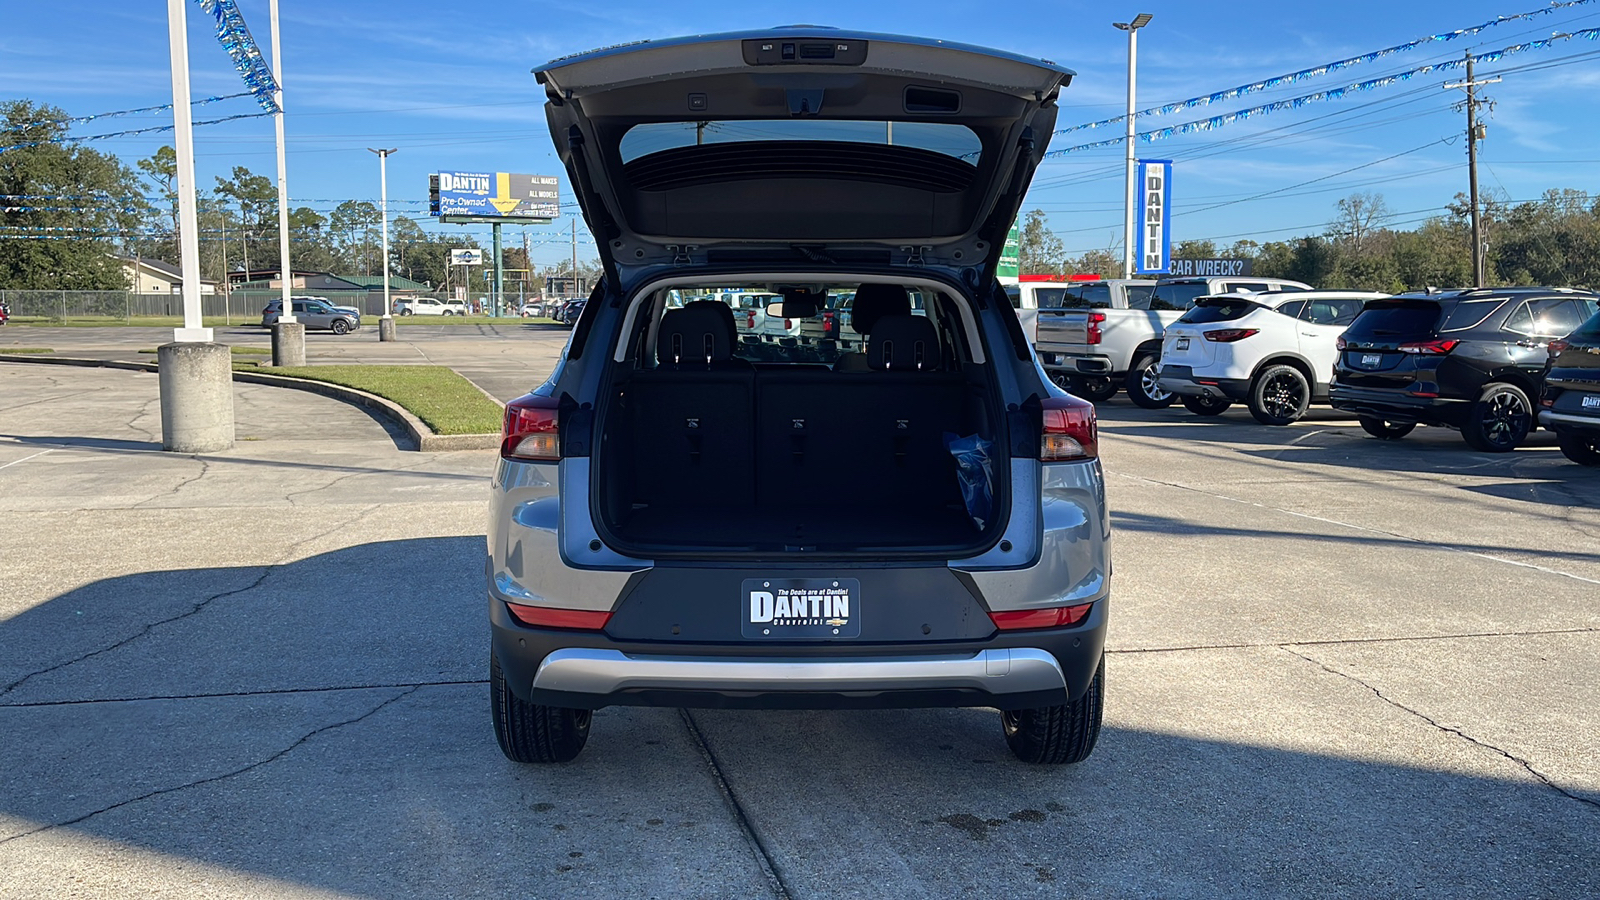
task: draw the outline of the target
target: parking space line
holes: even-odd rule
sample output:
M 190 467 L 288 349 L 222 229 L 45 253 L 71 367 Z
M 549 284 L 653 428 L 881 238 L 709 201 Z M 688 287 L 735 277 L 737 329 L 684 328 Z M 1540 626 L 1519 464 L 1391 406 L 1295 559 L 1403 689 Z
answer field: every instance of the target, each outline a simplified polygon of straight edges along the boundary
M 34 459 L 47 454 L 51 453 L 60 448 L 52 448 L 31 455 L 0 466 L 0 470 Z
M 1380 535 L 1482 559 L 1568 578 L 1593 585 L 1600 585 L 1600 581 L 1556 569 L 1438 543 L 1406 535 L 1305 513 L 1285 509 L 1257 502 L 1215 493 L 1186 485 L 1141 477 L 1118 472 L 1114 474 L 1119 477 L 1151 485 L 1164 486 L 1187 491 L 1256 508 L 1372 534 Z

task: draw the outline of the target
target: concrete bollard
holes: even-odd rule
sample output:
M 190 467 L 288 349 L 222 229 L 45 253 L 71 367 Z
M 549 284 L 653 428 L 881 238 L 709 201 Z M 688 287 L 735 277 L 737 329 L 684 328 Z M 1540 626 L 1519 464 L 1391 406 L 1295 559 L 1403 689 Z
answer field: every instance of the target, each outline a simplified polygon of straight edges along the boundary
M 378 319 L 378 332 L 380 342 L 391 342 L 396 340 L 396 324 L 392 316 L 383 316 Z
M 305 340 L 305 325 L 299 322 L 289 323 L 279 322 L 272 327 L 272 366 L 302 366 L 306 365 Z
M 231 350 L 227 345 L 208 342 L 167 343 L 158 348 L 159 384 L 163 450 L 184 453 L 206 453 L 228 449 L 234 446 L 234 415 Z

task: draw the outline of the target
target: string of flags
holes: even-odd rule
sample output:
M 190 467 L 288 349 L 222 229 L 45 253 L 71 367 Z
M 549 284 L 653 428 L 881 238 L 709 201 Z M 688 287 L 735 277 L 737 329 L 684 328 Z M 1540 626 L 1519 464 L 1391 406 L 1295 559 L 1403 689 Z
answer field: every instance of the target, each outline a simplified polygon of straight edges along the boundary
M 281 111 L 276 98 L 279 87 L 275 77 L 250 33 L 234 0 L 197 0 L 202 9 L 213 16 L 216 22 L 216 36 L 233 61 L 246 86 L 264 111 L 269 114 Z
M 1540 9 L 1496 18 L 1470 27 L 1432 35 L 1338 61 L 1262 80 L 1197 97 L 1139 111 L 1134 114 L 1135 119 L 1169 114 L 1238 98 L 1288 84 L 1295 83 L 1427 45 L 1454 40 L 1461 37 L 1475 35 L 1491 27 L 1512 22 L 1529 20 L 1569 8 L 1591 4 L 1598 0 L 1564 0 Z M 1054 134 L 1059 135 L 1098 128 L 1127 121 L 1126 114 L 1110 118 L 1057 130 Z
M 1135 138 L 1146 143 L 1177 135 L 1207 131 L 1240 121 L 1288 109 L 1296 109 L 1315 102 L 1338 99 L 1350 94 L 1363 92 L 1401 82 L 1425 74 L 1465 68 L 1465 59 L 1453 59 L 1370 80 L 1258 106 L 1223 115 L 1178 124 L 1137 134 Z M 1506 47 L 1474 56 L 1475 62 L 1492 62 L 1517 53 L 1548 48 L 1556 43 L 1578 39 L 1600 41 L 1600 28 L 1591 28 Z M 1079 151 L 1125 144 L 1125 136 L 1049 151 L 1044 158 L 1052 158 Z
M 74 141 L 93 141 L 169 131 L 174 129 L 176 125 L 167 124 L 102 134 L 86 136 L 70 139 Z M 262 117 L 273 114 L 269 112 L 261 112 L 234 115 L 206 120 L 193 121 L 194 126 L 210 125 L 237 120 Z M 55 142 L 51 141 L 36 141 L 8 145 L 0 148 L 0 153 Z

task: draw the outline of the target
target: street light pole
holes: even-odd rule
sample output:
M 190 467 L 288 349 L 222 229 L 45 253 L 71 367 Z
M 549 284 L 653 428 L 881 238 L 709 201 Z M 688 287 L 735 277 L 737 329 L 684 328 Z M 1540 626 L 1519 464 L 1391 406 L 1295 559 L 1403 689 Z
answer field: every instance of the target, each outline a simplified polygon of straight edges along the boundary
M 1131 278 L 1135 270 L 1135 211 L 1138 205 L 1135 178 L 1135 151 L 1136 59 L 1137 31 L 1149 23 L 1153 18 L 1151 14 L 1139 13 L 1128 23 L 1113 23 L 1115 27 L 1128 33 L 1129 42 L 1128 51 L 1127 100 L 1125 152 L 1125 182 L 1124 277 Z
M 279 316 L 273 328 L 272 361 L 274 366 L 302 366 L 306 365 L 304 327 L 295 317 L 292 302 L 293 271 L 290 257 L 289 220 L 283 102 L 283 75 L 278 4 L 278 0 L 269 0 L 273 76 L 277 86 L 274 97 L 277 110 L 274 114 L 276 149 L 281 301 Z M 247 265 L 246 278 L 250 277 Z
M 396 152 L 398 148 L 379 149 L 375 148 L 368 148 L 370 152 L 374 152 L 380 158 L 380 200 L 381 216 L 383 287 L 383 312 L 379 320 L 379 342 L 395 340 L 394 325 L 390 292 L 390 272 L 387 201 L 386 161 L 388 156 Z

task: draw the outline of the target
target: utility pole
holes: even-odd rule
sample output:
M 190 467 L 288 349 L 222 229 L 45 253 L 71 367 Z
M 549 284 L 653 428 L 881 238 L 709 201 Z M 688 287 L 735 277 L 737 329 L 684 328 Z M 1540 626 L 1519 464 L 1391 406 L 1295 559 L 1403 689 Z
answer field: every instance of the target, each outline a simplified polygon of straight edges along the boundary
M 576 217 L 573 217 L 571 225 L 572 282 L 573 284 L 573 295 L 574 299 L 582 296 L 579 285 L 578 276 L 577 250 L 576 231 Z
M 1137 188 L 1135 182 L 1135 124 L 1137 32 L 1154 18 L 1149 14 L 1139 13 L 1129 23 L 1113 23 L 1114 27 L 1127 32 L 1129 41 L 1128 50 L 1127 99 L 1125 150 L 1125 182 L 1124 267 L 1123 278 L 1133 278 L 1135 270 L 1135 212 L 1139 208 Z
M 380 213 L 381 221 L 383 277 L 383 311 L 379 319 L 379 342 L 394 341 L 396 337 L 392 315 L 392 305 L 390 285 L 389 243 L 388 230 L 386 165 L 387 157 L 397 151 L 397 148 L 368 148 L 370 152 L 377 154 L 380 160 Z
M 1472 261 L 1475 287 L 1485 287 L 1487 282 L 1485 243 L 1481 222 L 1477 170 L 1477 142 L 1486 138 L 1486 126 L 1479 122 L 1477 116 L 1478 107 L 1486 102 L 1478 97 L 1476 87 L 1501 82 L 1499 76 L 1479 81 L 1475 79 L 1474 58 L 1469 50 L 1465 55 L 1466 81 L 1446 84 L 1444 88 L 1464 88 L 1467 97 L 1463 103 L 1467 116 L 1467 151 L 1469 167 L 1469 194 Z

